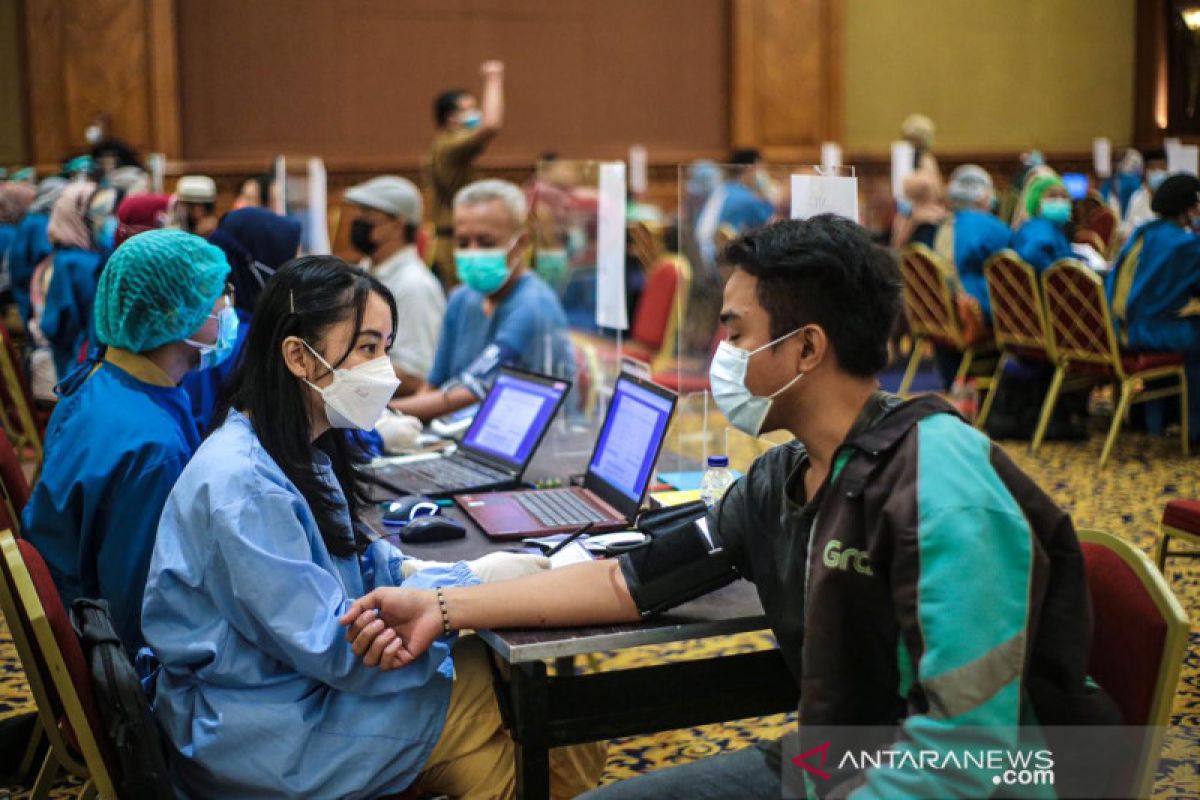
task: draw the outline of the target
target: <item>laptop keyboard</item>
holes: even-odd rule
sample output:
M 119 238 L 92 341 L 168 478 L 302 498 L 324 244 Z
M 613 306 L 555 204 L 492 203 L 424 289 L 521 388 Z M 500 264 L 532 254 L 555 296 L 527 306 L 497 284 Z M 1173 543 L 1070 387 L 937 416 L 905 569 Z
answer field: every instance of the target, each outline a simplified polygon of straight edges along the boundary
M 409 473 L 419 477 L 440 488 L 475 487 L 509 480 L 510 476 L 502 472 L 459 460 L 446 458 L 427 462 L 420 462 L 410 465 L 406 468 Z
M 557 527 L 565 525 L 581 525 L 588 522 L 602 522 L 611 519 L 581 499 L 577 493 L 569 489 L 551 489 L 532 492 L 518 493 L 513 495 L 521 506 L 532 514 L 543 525 L 549 527 Z

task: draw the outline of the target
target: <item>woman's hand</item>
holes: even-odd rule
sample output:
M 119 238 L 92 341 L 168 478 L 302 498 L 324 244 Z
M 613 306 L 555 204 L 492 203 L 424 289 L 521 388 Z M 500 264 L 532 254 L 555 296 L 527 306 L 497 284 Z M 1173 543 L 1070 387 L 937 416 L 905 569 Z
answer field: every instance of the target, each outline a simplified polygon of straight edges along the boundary
M 388 587 L 375 590 L 356 600 L 338 622 L 349 627 L 346 635 L 355 654 L 362 657 L 366 666 L 378 666 L 385 671 L 409 665 L 427 651 L 442 630 L 442 618 L 434 591 Z

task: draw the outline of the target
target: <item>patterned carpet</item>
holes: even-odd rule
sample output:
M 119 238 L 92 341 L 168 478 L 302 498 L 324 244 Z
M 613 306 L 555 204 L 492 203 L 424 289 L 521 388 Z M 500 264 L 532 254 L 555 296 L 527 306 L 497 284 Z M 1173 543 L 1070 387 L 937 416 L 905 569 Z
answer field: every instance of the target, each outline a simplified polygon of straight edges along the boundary
M 1200 498 L 1200 460 L 1180 456 L 1178 441 L 1125 432 L 1109 465 L 1101 472 L 1096 466 L 1102 439 L 1097 434 L 1083 444 L 1048 443 L 1037 458 L 1029 457 L 1022 442 L 1007 447 L 1014 459 L 1073 514 L 1077 527 L 1099 528 L 1119 534 L 1149 553 L 1156 540 L 1159 520 L 1165 502 L 1175 498 Z M 1175 800 L 1200 798 L 1200 621 L 1200 559 L 1179 559 L 1168 565 L 1168 576 L 1193 620 L 1193 630 L 1154 797 Z M 612 741 L 604 780 L 609 781 L 750 745 L 761 739 L 780 736 L 792 722 L 787 714 Z M 655 661 L 703 657 L 718 653 L 773 646 L 767 634 L 750 634 L 606 654 L 597 659 L 598 668 L 615 669 Z M 0 628 L 0 718 L 31 709 L 22 674 L 5 631 Z M 52 797 L 74 796 L 63 786 Z

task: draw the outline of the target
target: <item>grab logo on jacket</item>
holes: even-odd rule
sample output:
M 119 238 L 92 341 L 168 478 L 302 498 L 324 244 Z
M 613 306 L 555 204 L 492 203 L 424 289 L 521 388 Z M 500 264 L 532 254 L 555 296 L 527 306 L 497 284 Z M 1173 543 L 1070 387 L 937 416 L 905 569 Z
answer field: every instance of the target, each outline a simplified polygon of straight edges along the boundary
M 870 565 L 868 552 L 852 548 L 842 549 L 843 545 L 840 540 L 834 539 L 828 542 L 823 551 L 823 562 L 829 568 L 848 572 L 852 567 L 855 572 L 867 576 L 874 576 L 873 570 Z

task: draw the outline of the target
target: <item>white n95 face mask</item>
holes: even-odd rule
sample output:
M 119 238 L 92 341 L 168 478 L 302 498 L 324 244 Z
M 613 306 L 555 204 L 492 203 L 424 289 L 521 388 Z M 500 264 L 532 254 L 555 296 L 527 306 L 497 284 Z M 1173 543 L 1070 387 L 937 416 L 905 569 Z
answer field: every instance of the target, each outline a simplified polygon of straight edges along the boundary
M 304 344 L 317 359 L 333 373 L 333 381 L 323 389 L 306 380 L 308 385 L 322 396 L 330 426 L 343 429 L 355 428 L 369 431 L 373 428 L 400 384 L 389 359 L 386 355 L 361 364 L 351 369 L 334 368 L 306 342 Z
M 796 334 L 799 328 L 752 351 L 740 349 L 725 340 L 721 340 L 710 367 L 710 383 L 714 402 L 732 426 L 755 438 L 761 433 L 762 426 L 775 398 L 802 378 L 804 373 L 798 374 L 782 387 L 767 397 L 754 396 L 745 385 L 745 378 L 750 357 Z

